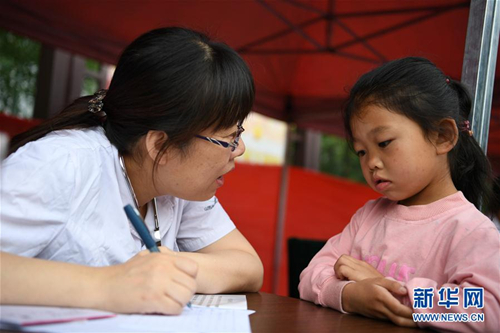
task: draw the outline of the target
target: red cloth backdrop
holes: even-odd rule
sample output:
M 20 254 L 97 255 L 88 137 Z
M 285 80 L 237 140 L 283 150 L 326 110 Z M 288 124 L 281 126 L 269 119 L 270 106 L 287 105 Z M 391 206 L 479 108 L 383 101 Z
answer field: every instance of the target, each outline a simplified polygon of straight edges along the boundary
M 8 115 L 0 111 L 0 132 L 6 133 L 10 138 L 31 128 L 42 122 L 38 119 L 23 119 Z
M 367 200 L 380 196 L 368 187 L 347 180 L 293 167 L 289 174 L 289 184 L 286 209 L 284 237 L 282 248 L 282 253 L 278 294 L 283 295 L 288 295 L 288 266 L 286 240 L 291 237 L 325 240 L 342 231 L 352 216 Z M 217 193 L 218 198 L 238 228 L 252 244 L 258 253 L 264 265 L 265 275 L 262 291 L 271 292 L 272 286 L 273 261 L 278 209 L 279 192 L 282 168 L 277 166 L 261 166 L 238 163 L 235 170 L 226 176 L 226 183 Z

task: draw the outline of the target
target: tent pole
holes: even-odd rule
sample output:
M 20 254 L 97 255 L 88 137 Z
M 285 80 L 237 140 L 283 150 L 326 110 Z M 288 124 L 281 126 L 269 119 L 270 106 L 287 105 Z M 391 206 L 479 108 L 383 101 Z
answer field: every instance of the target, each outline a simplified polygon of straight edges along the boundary
M 276 294 L 278 292 L 279 284 L 280 271 L 284 233 L 287 197 L 289 178 L 289 173 L 292 150 L 291 151 L 292 135 L 293 135 L 291 125 L 287 123 L 287 130 L 285 152 L 285 156 L 281 176 L 279 197 L 277 221 L 275 232 L 274 257 L 273 260 L 272 292 Z
M 500 3 L 497 1 L 481 0 L 471 0 L 465 50 L 462 72 L 462 82 L 468 87 L 472 94 L 473 100 L 471 120 L 474 136 L 485 153 L 487 149 L 493 90 L 500 29 Z

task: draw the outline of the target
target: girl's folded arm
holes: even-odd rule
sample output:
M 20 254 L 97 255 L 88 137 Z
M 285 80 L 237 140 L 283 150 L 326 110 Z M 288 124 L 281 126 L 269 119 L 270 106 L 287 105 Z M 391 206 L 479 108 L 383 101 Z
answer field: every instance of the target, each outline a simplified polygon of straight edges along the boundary
M 359 222 L 363 220 L 362 216 L 366 206 L 364 206 L 356 212 L 351 221 L 344 229 L 341 233 L 329 239 L 323 248 L 316 254 L 307 267 L 300 275 L 299 292 L 302 299 L 306 300 L 344 312 L 342 305 L 342 291 L 345 285 L 353 281 L 342 280 L 338 279 L 335 275 L 334 265 L 342 254 L 350 254 L 355 236 L 359 228 Z
M 472 331 L 483 332 L 496 330 L 500 325 L 498 314 L 500 310 L 500 264 L 500 236 L 488 228 L 478 228 L 463 238 L 456 245 L 452 250 L 446 261 L 445 271 L 448 276 L 448 281 L 441 285 L 432 279 L 424 278 L 412 278 L 407 284 L 408 296 L 415 313 L 426 313 L 443 314 L 443 318 L 450 318 L 456 322 L 420 322 L 418 326 L 438 329 L 442 328 L 468 332 Z M 427 306 L 426 301 L 432 298 L 432 307 Z M 425 299 L 425 294 L 430 295 L 430 290 L 433 295 Z M 484 321 L 481 321 L 481 314 L 484 315 Z M 481 299 L 484 307 L 479 306 Z M 467 318 L 467 322 L 457 322 L 457 320 L 465 321 Z M 446 303 L 450 304 L 448 309 Z

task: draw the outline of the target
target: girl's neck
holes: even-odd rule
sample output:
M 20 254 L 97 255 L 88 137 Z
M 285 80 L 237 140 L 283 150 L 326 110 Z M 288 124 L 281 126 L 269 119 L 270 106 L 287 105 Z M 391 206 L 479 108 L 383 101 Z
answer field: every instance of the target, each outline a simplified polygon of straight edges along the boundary
M 415 195 L 411 197 L 404 200 L 399 201 L 398 203 L 406 206 L 419 205 L 425 205 L 439 200 L 455 193 L 458 191 L 455 186 L 451 178 L 451 174 L 447 171 L 440 177 L 436 177 L 430 184 Z

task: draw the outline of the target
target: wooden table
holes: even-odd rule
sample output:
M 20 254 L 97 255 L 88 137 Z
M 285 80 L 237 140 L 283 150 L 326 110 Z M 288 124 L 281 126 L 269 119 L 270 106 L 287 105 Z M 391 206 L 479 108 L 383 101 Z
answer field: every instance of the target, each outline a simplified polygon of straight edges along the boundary
M 367 332 L 374 333 L 379 332 L 390 333 L 394 332 L 407 333 L 416 332 L 420 333 L 432 331 L 399 327 L 389 322 L 371 319 L 360 316 L 343 314 L 335 310 L 318 306 L 312 303 L 293 298 L 280 296 L 272 294 L 260 292 L 261 293 L 246 293 L 248 308 L 257 312 L 250 316 L 250 321 L 252 333 L 291 333 L 295 332 L 306 333 L 345 332 Z M 16 333 L 18 332 L 7 329 L 0 329 L 1 333 Z
M 416 332 L 422 333 L 428 331 L 415 328 L 405 328 L 397 326 L 389 322 L 371 319 L 360 316 L 343 314 L 335 310 L 318 306 L 312 303 L 293 298 L 280 296 L 272 294 L 260 292 L 261 293 L 246 293 L 247 299 L 248 309 L 257 311 L 250 318 L 252 333 L 269 332 L 275 332 L 279 333 L 286 332 L 316 333 L 329 332 L 399 332 L 403 333 Z

